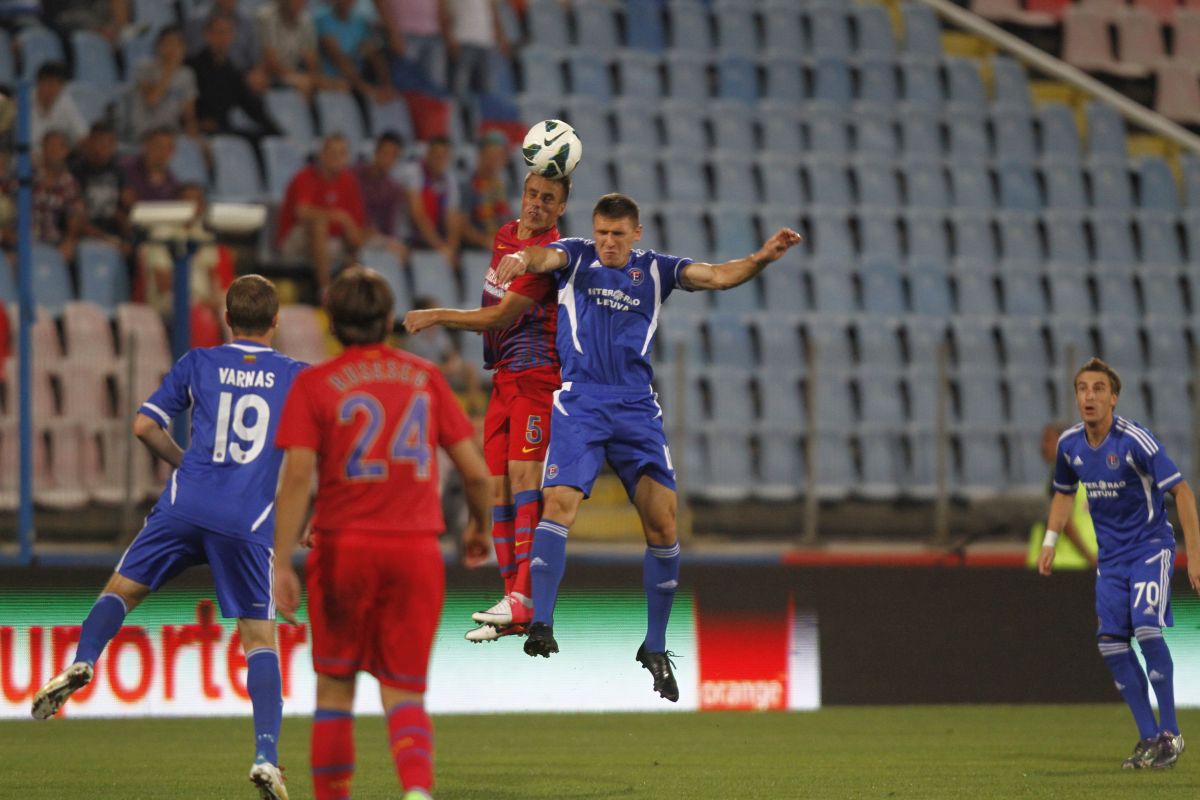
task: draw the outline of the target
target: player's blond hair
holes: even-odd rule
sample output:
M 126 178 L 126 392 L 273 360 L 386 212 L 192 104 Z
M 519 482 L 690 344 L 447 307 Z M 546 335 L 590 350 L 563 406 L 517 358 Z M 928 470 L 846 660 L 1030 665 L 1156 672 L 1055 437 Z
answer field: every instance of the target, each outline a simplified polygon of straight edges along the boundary
M 1080 375 L 1086 372 L 1097 372 L 1105 374 L 1109 380 L 1112 393 L 1119 396 L 1122 384 L 1120 377 L 1116 370 L 1104 361 L 1097 357 L 1092 357 L 1076 372 L 1074 380 L 1077 384 Z

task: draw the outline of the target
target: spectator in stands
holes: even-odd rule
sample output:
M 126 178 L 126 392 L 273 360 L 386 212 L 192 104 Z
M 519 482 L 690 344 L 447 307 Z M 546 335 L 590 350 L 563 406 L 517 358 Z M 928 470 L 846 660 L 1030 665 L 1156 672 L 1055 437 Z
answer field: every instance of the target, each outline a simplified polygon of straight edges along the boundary
M 514 217 L 508 202 L 508 189 L 504 174 L 508 156 L 508 140 L 506 135 L 499 131 L 494 130 L 485 135 L 480 145 L 476 169 L 464 185 L 464 218 L 462 236 L 465 246 L 491 250 L 496 232 L 501 225 Z
M 451 145 L 446 137 L 437 137 L 428 142 L 425 158 L 409 168 L 406 182 L 409 210 L 413 225 L 412 242 L 414 247 L 438 250 L 449 264 L 456 265 L 461 244 L 462 217 L 457 183 L 451 171 Z
M 488 76 L 489 63 L 494 54 L 501 54 L 507 57 L 510 51 L 497 8 L 498 0 L 450 0 L 450 10 L 452 19 L 451 32 L 448 43 L 453 90 L 460 97 L 487 92 L 488 87 Z
M 355 0 L 331 0 L 329 6 L 314 15 L 323 71 L 326 76 L 343 81 L 345 85 L 362 94 L 373 97 L 382 103 L 395 97 L 395 91 L 386 59 L 367 18 L 355 9 Z
M 432 326 L 414 334 L 403 335 L 403 326 L 398 324 L 396 332 L 402 336 L 402 347 L 420 357 L 437 364 L 455 392 L 463 397 L 469 413 L 475 414 L 485 406 L 485 400 L 481 391 L 482 384 L 477 366 L 464 359 L 450 332 L 441 326 Z M 439 299 L 424 296 L 414 299 L 414 308 L 420 310 L 440 307 Z M 479 334 L 468 331 L 460 331 L 462 335 L 474 336 Z
M 281 131 L 267 112 L 262 97 L 248 82 L 245 75 L 231 59 L 231 49 L 234 43 L 236 31 L 233 18 L 219 13 L 209 17 L 205 32 L 205 47 L 188 61 L 198 78 L 196 113 L 199 129 L 206 134 L 238 133 L 255 137 L 262 135 L 281 135 Z M 231 121 L 231 112 L 239 107 L 259 130 L 236 130 Z
M 76 245 L 84 229 L 86 215 L 78 183 L 69 170 L 67 161 L 71 150 L 69 139 L 64 132 L 52 130 L 43 135 L 38 165 L 33 184 L 33 216 L 32 227 L 36 241 L 56 247 L 64 260 L 68 262 L 73 259 Z
M 367 223 L 367 244 L 386 247 L 394 253 L 400 262 L 407 261 L 408 249 L 402 241 L 408 231 L 407 208 L 407 199 L 404 186 L 391 174 L 403 151 L 403 141 L 395 132 L 387 131 L 378 138 L 372 159 L 356 167 L 356 174 L 364 201 Z
M 101 121 L 94 124 L 88 136 L 81 144 L 71 163 L 72 172 L 78 182 L 86 211 L 85 235 L 102 238 L 128 253 L 129 230 L 127 214 L 121 203 L 121 198 L 124 180 L 117 158 L 117 136 L 114 128 L 109 122 Z
M 318 58 L 318 44 L 315 24 L 304 0 L 274 0 L 263 5 L 257 12 L 257 36 L 263 59 L 263 65 L 270 83 L 275 86 L 291 86 L 309 98 L 322 86 Z
M 82 140 L 88 133 L 87 123 L 71 96 L 65 90 L 69 74 L 66 65 L 57 61 L 42 63 L 37 72 L 33 97 L 30 133 L 30 140 L 36 147 L 48 131 L 57 130 L 67 135 L 69 143 L 73 145 Z
M 443 87 L 447 86 L 447 71 L 446 62 L 450 36 L 450 11 L 446 0 L 374 0 L 380 18 L 384 23 L 389 51 L 395 56 L 415 62 L 436 85 Z
M 288 185 L 281 205 L 277 242 L 284 256 L 293 259 L 300 259 L 312 264 L 317 287 L 320 292 L 328 285 L 334 263 L 354 253 L 364 243 L 367 222 L 363 199 L 358 182 L 349 166 L 349 144 L 342 134 L 333 134 L 325 138 L 315 163 L 302 168 Z
M 206 47 L 208 22 L 216 16 L 225 16 L 231 21 L 234 30 L 232 42 L 229 49 L 229 59 L 246 77 L 248 83 L 259 86 L 259 91 L 265 90 L 265 73 L 260 67 L 261 60 L 254 21 L 240 9 L 238 0 L 211 0 L 205 3 L 197 5 L 186 21 L 187 50 L 189 57 L 193 57 Z
M 74 30 L 86 30 L 95 32 L 101 35 L 111 43 L 116 43 L 122 30 L 130 21 L 130 0 L 41 0 L 41 17 L 48 25 L 64 36 Z
M 134 138 L 140 139 L 149 131 L 160 128 L 166 128 L 176 133 L 183 132 L 193 136 L 197 134 L 196 110 L 197 78 L 192 68 L 185 63 L 186 52 L 182 30 L 177 26 L 168 26 L 159 32 L 155 45 L 155 58 L 138 65 L 135 74 L 131 111 L 131 131 Z
M 138 201 L 153 201 L 174 200 L 179 198 L 181 186 L 171 171 L 169 165 L 175 148 L 175 135 L 169 128 L 157 128 L 146 133 L 142 138 L 141 153 L 126 164 L 124 171 L 123 206 L 130 209 Z

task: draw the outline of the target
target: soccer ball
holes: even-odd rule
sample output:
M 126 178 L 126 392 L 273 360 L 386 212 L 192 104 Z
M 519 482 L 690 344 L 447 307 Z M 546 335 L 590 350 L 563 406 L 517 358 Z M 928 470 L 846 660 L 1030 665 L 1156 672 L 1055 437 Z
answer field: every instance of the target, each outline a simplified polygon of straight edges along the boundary
M 575 131 L 569 124 L 560 120 L 544 120 L 533 125 L 526 134 L 522 147 L 523 158 L 532 172 L 550 178 L 562 177 L 570 174 L 576 167 L 581 159 L 583 148 L 582 143 Z

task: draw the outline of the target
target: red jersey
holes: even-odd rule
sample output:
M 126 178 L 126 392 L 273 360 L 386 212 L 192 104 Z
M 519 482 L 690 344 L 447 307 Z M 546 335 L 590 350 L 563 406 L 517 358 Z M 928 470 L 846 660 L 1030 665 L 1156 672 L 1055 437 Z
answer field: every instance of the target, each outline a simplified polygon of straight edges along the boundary
M 495 269 L 501 258 L 531 245 L 544 246 L 558 240 L 560 236 L 555 226 L 526 240 L 517 238 L 518 220 L 513 220 L 500 227 L 495 237 L 491 265 L 485 279 L 482 307 L 499 304 L 508 290 L 534 299 L 535 304 L 505 330 L 484 332 L 485 368 L 517 372 L 544 366 L 559 367 L 556 347 L 557 283 L 552 275 L 530 273 L 520 276 L 505 286 L 497 283 Z
M 346 211 L 360 227 L 366 224 L 365 206 L 357 179 L 351 169 L 344 169 L 331 179 L 325 179 L 315 166 L 310 165 L 303 168 L 296 174 L 287 187 L 280 209 L 280 216 L 277 235 L 277 243 L 283 242 L 296 222 L 296 210 L 299 205 L 310 205 L 325 209 L 340 209 Z M 329 231 L 332 236 L 344 237 L 345 233 L 339 223 L 332 222 Z
M 337 358 L 306 369 L 297 376 L 287 397 L 276 437 L 277 447 L 309 447 L 318 453 L 319 481 L 313 524 L 314 529 L 424 533 L 445 529 L 439 493 L 438 447 L 449 448 L 475 432 L 436 365 L 400 350 L 380 344 L 349 347 Z

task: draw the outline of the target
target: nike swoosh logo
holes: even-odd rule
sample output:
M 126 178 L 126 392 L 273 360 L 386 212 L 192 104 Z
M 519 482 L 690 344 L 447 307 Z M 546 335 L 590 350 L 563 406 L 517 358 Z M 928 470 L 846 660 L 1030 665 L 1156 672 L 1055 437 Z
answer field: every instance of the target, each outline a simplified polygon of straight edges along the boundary
M 557 135 L 551 138 L 544 139 L 544 146 L 549 146 L 551 145 L 560 138 L 565 135 L 566 131 L 562 131 Z
M 537 447 L 529 448 L 523 447 L 522 452 L 527 454 L 528 453 L 534 452 L 538 449 Z
M 509 249 L 506 245 L 496 245 L 494 250 L 501 251 Z

